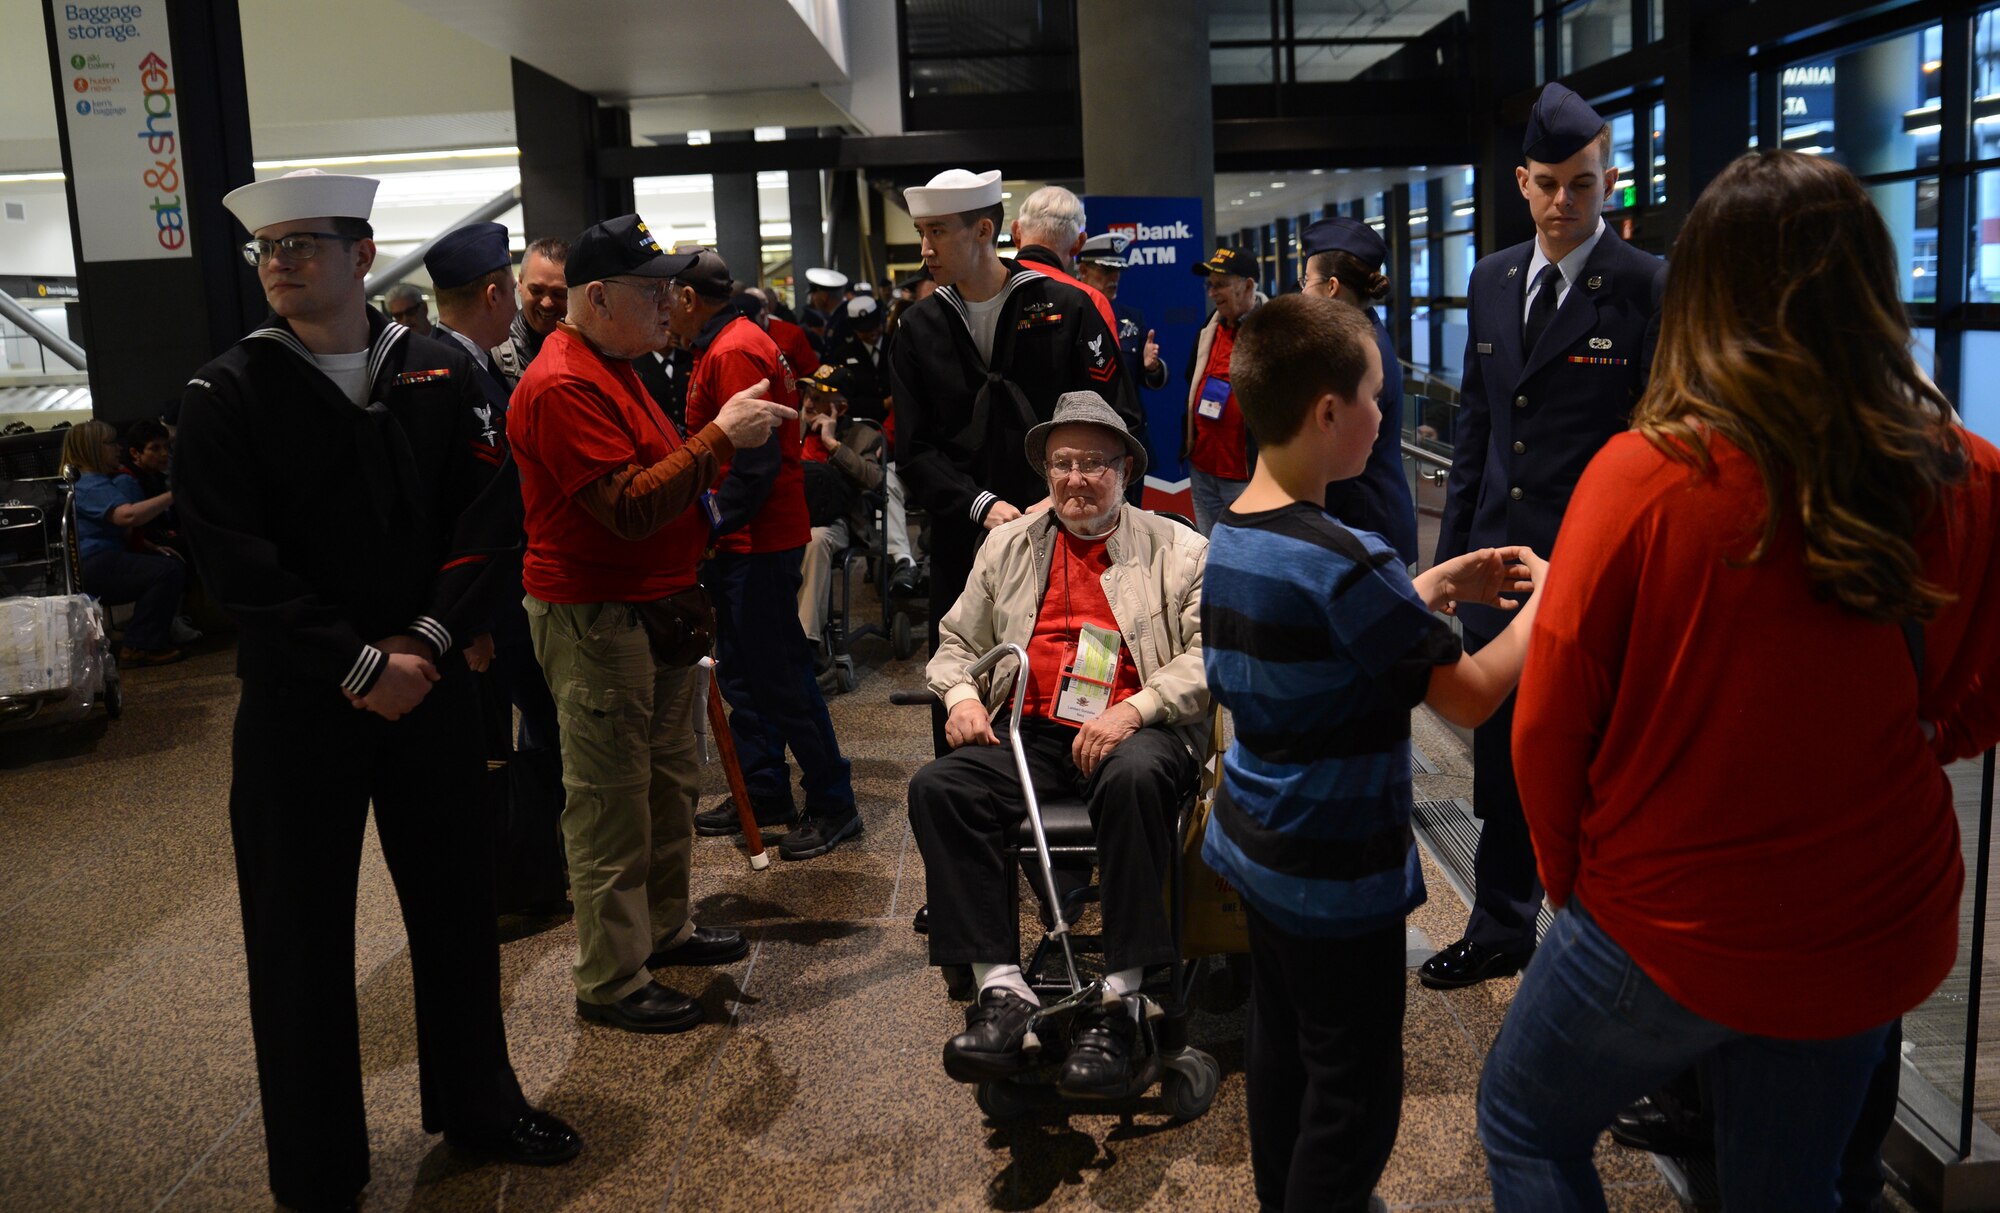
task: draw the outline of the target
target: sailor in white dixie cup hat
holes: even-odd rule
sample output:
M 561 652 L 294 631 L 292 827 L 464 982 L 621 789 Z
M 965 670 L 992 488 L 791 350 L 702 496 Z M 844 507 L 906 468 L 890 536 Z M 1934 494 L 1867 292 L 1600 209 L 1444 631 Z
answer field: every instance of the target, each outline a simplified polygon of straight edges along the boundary
M 1004 222 L 1000 172 L 951 169 L 904 193 L 927 267 L 940 288 L 905 311 L 890 350 L 897 469 L 910 495 L 929 510 L 933 522 L 930 630 L 935 645 L 940 622 L 961 592 L 983 532 L 1018 517 L 1048 494 L 1042 469 L 1031 465 L 1022 446 L 1029 429 L 1052 416 L 1058 396 L 1070 391 L 1096 391 L 1136 430 L 1140 417 L 1135 389 L 1120 360 L 1117 338 L 1081 287 L 1054 279 L 1033 266 L 999 258 L 996 243 Z M 942 715 L 934 715 L 934 744 L 944 754 Z
M 473 683 L 462 653 L 517 575 L 521 537 L 513 464 L 483 435 L 486 403 L 463 349 L 412 333 L 366 305 L 364 282 L 376 255 L 369 219 L 375 180 L 306 171 L 236 189 L 224 201 L 254 237 L 245 246 L 274 315 L 196 373 L 183 394 L 174 473 L 177 501 L 204 583 L 241 627 L 236 668 L 243 685 L 235 728 L 229 813 L 244 916 L 251 1012 L 273 1196 L 291 1208 L 351 1206 L 369 1177 L 352 964 L 357 874 L 371 803 L 410 937 L 424 1128 L 465 1152 L 517 1162 L 561 1163 L 582 1148 L 570 1126 L 527 1105 L 509 1061 L 500 1004 L 490 822 L 486 818 L 482 737 Z

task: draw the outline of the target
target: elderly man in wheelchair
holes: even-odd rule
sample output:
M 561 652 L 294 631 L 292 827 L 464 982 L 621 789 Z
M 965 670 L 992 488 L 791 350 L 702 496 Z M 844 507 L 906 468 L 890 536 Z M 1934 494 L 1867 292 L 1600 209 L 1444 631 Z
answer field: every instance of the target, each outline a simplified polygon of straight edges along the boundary
M 1047 472 L 1049 505 L 992 530 L 979 549 L 964 592 L 944 619 L 926 678 L 948 709 L 946 737 L 954 749 L 918 770 L 909 787 L 909 812 L 927 872 L 930 959 L 934 965 L 971 965 L 979 989 L 964 1030 L 944 1046 L 945 1068 L 959 1081 L 982 1082 L 1024 1070 L 1023 1037 L 1040 1004 L 1019 966 L 1018 917 L 1005 850 L 1027 813 L 1007 731 L 1018 730 L 1038 799 L 1080 798 L 1087 803 L 1098 855 L 1106 992 L 1101 1003 L 1075 1018 L 1057 1083 L 1063 1094 L 1117 1099 L 1133 1093 L 1143 972 L 1178 958 L 1162 892 L 1178 853 L 1176 813 L 1194 788 L 1207 741 L 1209 699 L 1203 669 L 1199 612 L 1207 542 L 1189 526 L 1124 504 L 1125 485 L 1145 472 L 1147 452 L 1097 393 L 1077 392 L 1062 396 L 1052 419 L 1027 434 L 1027 457 Z M 967 674 L 986 651 L 1011 642 L 1028 654 L 1022 718 L 1009 719 L 1014 661 L 1004 661 L 982 687 Z

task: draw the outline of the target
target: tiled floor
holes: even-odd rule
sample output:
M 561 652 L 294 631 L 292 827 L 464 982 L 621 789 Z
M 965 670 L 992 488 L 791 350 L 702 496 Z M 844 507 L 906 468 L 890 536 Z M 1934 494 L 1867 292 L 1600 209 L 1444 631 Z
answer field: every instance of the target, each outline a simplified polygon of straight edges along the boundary
M 371 837 L 361 877 L 358 972 L 373 1172 L 369 1210 L 1251 1209 L 1241 1061 L 1241 1015 L 1196 1017 L 1195 1038 L 1221 1061 L 1226 1077 L 1210 1113 L 1175 1125 L 1153 1100 L 1124 1115 L 1048 1112 L 1002 1128 L 983 1124 L 969 1091 L 941 1074 L 937 1049 L 960 1022 L 908 921 L 925 896 L 921 860 L 906 831 L 902 789 L 929 746 L 923 713 L 887 706 L 889 689 L 917 685 L 918 668 L 864 645 L 861 689 L 831 703 L 851 752 L 868 833 L 824 859 L 752 873 L 731 843 L 702 839 L 693 882 L 702 920 L 749 927 L 753 952 L 731 968 L 666 974 L 702 996 L 716 1021 L 684 1036 L 640 1037 L 578 1024 L 571 1009 L 569 924 L 516 934 L 503 948 L 503 981 L 513 1058 L 530 1096 L 573 1121 L 589 1142 L 577 1163 L 548 1171 L 469 1165 L 419 1129 L 408 958 L 388 877 Z M 234 684 L 228 652 L 212 650 L 187 664 L 128 676 L 128 714 L 103 737 L 50 752 L 47 736 L 0 739 L 0 1126 L 0 1207 L 9 1210 L 266 1210 L 263 1141 L 246 1013 L 240 934 L 225 811 Z M 1441 996 L 1410 981 L 1407 1092 L 1401 1138 L 1380 1191 L 1396 1208 L 1488 1208 L 1472 1112 L 1477 1070 L 1515 983 Z M 1649 1159 L 1605 1145 L 1600 1157 L 1614 1210 L 1669 1210 L 1677 1206 Z M 1422 743 L 1445 773 L 1428 779 L 1424 795 L 1462 795 L 1466 758 L 1447 733 L 1427 728 Z M 1432 899 L 1412 924 L 1438 943 L 1455 938 L 1464 908 L 1433 868 Z

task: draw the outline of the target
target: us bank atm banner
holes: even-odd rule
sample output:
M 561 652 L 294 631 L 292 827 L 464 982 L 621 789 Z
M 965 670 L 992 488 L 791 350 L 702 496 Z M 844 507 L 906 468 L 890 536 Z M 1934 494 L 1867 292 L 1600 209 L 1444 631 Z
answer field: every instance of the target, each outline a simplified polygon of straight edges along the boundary
M 1187 474 L 1179 454 L 1188 387 L 1181 373 L 1207 313 L 1203 281 L 1191 268 L 1205 259 L 1207 235 L 1202 230 L 1202 199 L 1190 197 L 1132 197 L 1091 195 L 1084 198 L 1089 234 L 1121 230 L 1131 237 L 1116 303 L 1141 312 L 1141 339 L 1147 327 L 1154 330 L 1168 374 L 1167 386 L 1156 390 L 1139 387 L 1148 425 L 1149 485 L 1170 494 L 1186 488 Z
M 181 148 L 177 83 L 171 60 L 168 17 L 164 0 L 125 4 L 80 4 L 46 0 L 52 17 L 56 79 L 69 147 L 69 175 L 83 257 L 90 262 L 190 257 L 183 201 L 184 166 Z

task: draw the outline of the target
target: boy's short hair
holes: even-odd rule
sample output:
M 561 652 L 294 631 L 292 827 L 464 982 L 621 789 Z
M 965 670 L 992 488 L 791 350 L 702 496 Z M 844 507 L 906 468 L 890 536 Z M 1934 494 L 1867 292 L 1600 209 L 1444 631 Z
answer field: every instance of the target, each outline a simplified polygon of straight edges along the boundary
M 121 442 L 125 449 L 143 451 L 150 442 L 156 440 L 170 440 L 170 434 L 164 423 L 154 418 L 141 418 L 128 423 L 121 436 Z
M 1340 300 L 1288 293 L 1257 308 L 1242 323 L 1230 356 L 1230 381 L 1248 427 L 1260 446 L 1281 446 L 1297 435 L 1316 401 L 1328 392 L 1352 400 L 1366 371 L 1366 349 L 1374 343 L 1373 325 L 1361 310 Z
M 989 220 L 993 226 L 991 240 L 997 245 L 999 237 L 1003 230 L 1005 215 L 1003 203 L 995 203 L 989 206 L 957 213 L 956 217 L 962 226 L 968 229 L 975 227 L 981 219 Z

